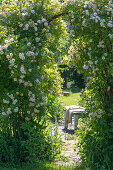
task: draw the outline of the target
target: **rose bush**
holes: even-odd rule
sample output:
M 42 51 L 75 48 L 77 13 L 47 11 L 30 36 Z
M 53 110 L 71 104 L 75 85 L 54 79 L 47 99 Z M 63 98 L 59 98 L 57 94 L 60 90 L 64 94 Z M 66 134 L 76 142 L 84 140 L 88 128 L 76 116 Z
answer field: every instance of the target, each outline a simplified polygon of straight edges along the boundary
M 86 111 L 79 123 L 78 138 L 79 142 L 78 144 L 83 162 L 92 169 L 109 169 L 113 167 L 112 161 L 113 153 L 112 151 L 113 147 L 112 143 L 113 135 L 113 98 L 112 94 L 113 88 L 113 74 L 112 41 L 113 35 L 112 30 L 112 26 L 113 5 L 112 0 L 92 0 L 88 1 L 68 0 L 63 3 L 56 1 L 37 0 L 31 1 L 26 0 L 20 1 L 10 1 L 3 0 L 0 13 L 2 18 L 1 23 L 1 28 L 0 63 L 1 81 L 2 79 L 1 88 L 0 108 L 1 116 L 1 131 L 16 137 L 20 132 L 20 137 L 24 140 L 29 137 L 25 135 L 29 129 L 24 129 L 22 125 L 24 123 L 32 127 L 40 129 L 47 115 L 48 109 L 50 112 L 50 102 L 46 105 L 49 98 L 51 99 L 50 95 L 57 95 L 60 88 L 59 75 L 53 65 L 56 61 L 60 62 L 61 54 L 65 54 L 62 50 L 66 49 L 67 42 L 71 43 L 69 51 L 69 65 L 74 65 L 78 68 L 79 72 L 84 74 L 84 78 L 86 83 L 86 89 L 81 96 L 81 104 L 86 107 Z M 4 127 L 4 122 L 7 122 L 7 126 Z M 64 56 L 63 61 L 65 61 L 66 56 Z
M 110 0 L 105 0 L 101 1 L 95 0 L 90 1 L 72 1 L 71 4 L 69 0 L 67 3 L 67 8 L 69 8 L 68 23 L 68 32 L 70 33 L 70 37 L 73 41 L 69 51 L 70 60 L 70 64 L 76 66 L 80 72 L 84 74 L 84 78 L 86 83 L 86 90 L 82 92 L 80 104 L 86 108 L 86 111 L 79 123 L 78 138 L 78 142 L 77 146 L 79 146 L 82 159 L 90 169 L 99 169 L 103 168 L 108 169 L 112 169 L 113 167 L 112 161 L 113 153 L 113 144 L 112 146 L 113 132 L 112 130 L 113 126 L 113 90 L 113 58 L 112 54 L 113 24 L 112 20 L 113 14 L 113 2 Z
M 44 145 L 42 149 L 37 151 L 41 153 L 44 151 L 45 157 L 49 159 L 49 153 L 51 155 L 53 150 L 55 156 L 55 152 L 58 146 L 52 149 L 50 137 L 44 137 L 44 129 L 49 125 L 47 121 L 51 116 L 55 117 L 55 113 L 50 111 L 50 94 L 54 103 L 61 89 L 62 80 L 55 64 L 54 54 L 51 48 L 49 48 L 53 43 L 54 48 L 60 49 L 62 45 L 59 44 L 60 40 L 62 41 L 67 36 L 66 30 L 66 26 L 65 22 L 61 19 L 57 19 L 50 22 L 53 15 L 60 11 L 60 2 L 41 1 L 37 0 L 38 1 L 13 1 L 15 0 L 8 1 L 4 0 L 0 8 L 0 18 L 1 16 L 0 25 L 0 73 L 1 78 L 0 89 L 0 122 L 1 120 L 0 131 L 2 137 L 0 142 L 4 144 L 0 148 L 1 151 L 0 156 L 2 162 L 19 162 L 28 161 L 35 157 L 36 159 L 36 151 L 37 150 L 32 150 L 32 155 L 30 152 L 33 144 L 38 147 Z M 57 110 L 60 104 L 58 104 L 55 109 Z M 43 156 L 40 156 L 42 160 Z M 27 142 L 29 144 L 27 147 Z M 58 141 L 56 138 L 56 142 Z

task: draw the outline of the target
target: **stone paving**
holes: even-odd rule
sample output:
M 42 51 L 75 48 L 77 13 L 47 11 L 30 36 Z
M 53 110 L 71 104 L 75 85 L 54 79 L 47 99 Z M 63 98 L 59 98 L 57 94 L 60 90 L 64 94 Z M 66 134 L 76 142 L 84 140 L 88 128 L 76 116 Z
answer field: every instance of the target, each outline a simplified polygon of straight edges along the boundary
M 79 163 L 80 163 L 81 159 L 80 161 L 80 156 L 78 154 L 78 148 L 75 152 L 74 149 L 76 140 L 76 136 L 74 132 L 74 120 L 72 120 L 72 125 L 70 122 L 68 129 L 69 130 L 64 130 L 64 122 L 63 120 L 59 123 L 58 130 L 58 131 L 60 135 L 63 142 L 63 144 L 61 150 L 61 158 L 55 160 L 56 164 L 60 165 L 64 165 L 69 166 L 75 165 Z

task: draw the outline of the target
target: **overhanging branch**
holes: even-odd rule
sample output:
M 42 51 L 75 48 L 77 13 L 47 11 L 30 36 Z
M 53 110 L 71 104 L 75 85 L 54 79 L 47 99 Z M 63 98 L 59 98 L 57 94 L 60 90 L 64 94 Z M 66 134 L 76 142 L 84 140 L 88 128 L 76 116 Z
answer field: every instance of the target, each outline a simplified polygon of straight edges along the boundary
M 61 13 L 54 16 L 50 19 L 47 19 L 48 23 L 49 23 L 55 19 L 61 17 L 59 16 L 63 16 L 69 13 L 67 12 L 65 13 Z

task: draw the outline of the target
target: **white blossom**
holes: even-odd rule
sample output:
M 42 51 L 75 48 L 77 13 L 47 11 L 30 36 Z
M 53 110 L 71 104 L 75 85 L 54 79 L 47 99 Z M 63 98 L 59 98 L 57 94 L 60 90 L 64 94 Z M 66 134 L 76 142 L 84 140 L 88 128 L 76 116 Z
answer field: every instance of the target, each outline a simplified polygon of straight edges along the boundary
M 27 114 L 30 114 L 30 111 L 27 111 Z
M 29 42 L 28 41 L 27 46 L 31 46 L 31 42 Z
M 19 24 L 19 27 L 23 27 L 23 24 Z
M 21 66 L 20 71 L 22 72 L 20 73 L 26 74 L 24 67 L 25 66 Z
M 2 115 L 6 115 L 6 113 L 4 112 L 2 112 Z
M 14 78 L 14 81 L 17 81 L 17 78 Z
M 29 24 L 26 24 L 25 26 L 25 30 L 28 30 L 29 28 Z
M 29 72 L 32 72 L 32 69 L 28 69 Z
M 87 13 L 85 14 L 89 16 L 89 11 L 88 10 L 84 11 Z
M 12 112 L 11 113 L 11 108 L 8 108 L 7 113 L 7 114 L 11 114 Z
M 84 64 L 83 69 L 88 69 L 88 67 L 89 66 L 85 65 Z
M 46 22 L 44 22 L 44 26 L 46 26 L 47 28 L 48 24 L 47 22 Z
M 37 66 L 37 69 L 40 69 L 40 66 Z
M 31 120 L 27 117 L 25 117 L 25 120 L 27 121 Z
M 40 83 L 39 79 L 37 79 L 34 81 L 38 84 L 40 84 Z
M 14 110 L 14 112 L 18 112 L 18 108 L 17 106 Z
M 13 104 L 15 105 L 18 101 L 16 98 L 14 101 L 13 99 Z
M 37 31 L 39 29 L 36 27 L 34 27 L 35 31 Z
M 96 60 L 95 63 L 96 65 L 98 62 L 98 60 Z
M 31 10 L 31 14 L 32 12 L 34 15 L 35 11 L 36 10 Z
M 25 60 L 25 58 L 24 53 L 19 53 L 19 58 L 23 60 Z
M 3 103 L 9 104 L 9 101 L 8 100 L 4 100 L 3 98 Z
M 38 20 L 37 23 L 41 23 L 41 20 Z
M 10 42 L 7 40 L 5 40 L 6 45 L 8 43 Z
M 102 56 L 102 60 L 105 60 L 105 56 Z
M 108 34 L 109 38 L 112 39 L 113 38 L 113 34 Z
M 37 37 L 35 38 L 36 42 L 39 42 L 41 40 L 39 39 L 41 38 Z

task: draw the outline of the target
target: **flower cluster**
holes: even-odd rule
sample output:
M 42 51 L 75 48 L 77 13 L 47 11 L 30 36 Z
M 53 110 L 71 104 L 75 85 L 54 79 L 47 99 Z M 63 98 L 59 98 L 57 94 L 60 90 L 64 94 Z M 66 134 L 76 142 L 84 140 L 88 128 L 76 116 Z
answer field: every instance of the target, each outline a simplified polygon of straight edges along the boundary
M 7 29 L 7 33 L 10 32 L 9 39 L 8 37 L 4 40 L 0 46 L 1 61 L 5 60 L 6 63 L 8 63 L 8 70 L 10 73 L 10 77 L 8 77 L 8 82 L 10 78 L 12 87 L 10 89 L 8 94 L 4 93 L 2 97 L 3 99 L 3 103 L 0 109 L 0 113 L 3 115 L 8 115 L 17 113 L 18 114 L 23 114 L 26 122 L 32 119 L 36 120 L 40 114 L 40 117 L 45 114 L 46 99 L 47 93 L 51 91 L 51 88 L 54 92 L 57 89 L 56 82 L 54 82 L 55 76 L 57 76 L 57 72 L 52 81 L 48 80 L 47 79 L 48 75 L 46 65 L 49 65 L 50 61 L 47 55 L 48 55 L 46 51 L 48 51 L 47 46 L 51 42 L 51 38 L 53 33 L 53 28 L 51 32 L 51 30 L 48 21 L 45 17 L 48 12 L 48 5 L 45 0 L 45 2 L 34 3 L 28 0 L 26 1 L 20 1 L 11 1 L 7 3 L 4 1 L 2 2 L 3 8 L 0 12 L 0 14 L 5 22 Z M 52 83 L 48 85 L 49 81 Z

